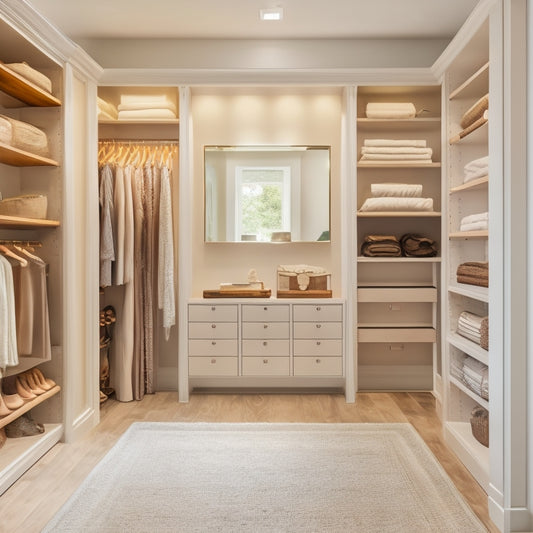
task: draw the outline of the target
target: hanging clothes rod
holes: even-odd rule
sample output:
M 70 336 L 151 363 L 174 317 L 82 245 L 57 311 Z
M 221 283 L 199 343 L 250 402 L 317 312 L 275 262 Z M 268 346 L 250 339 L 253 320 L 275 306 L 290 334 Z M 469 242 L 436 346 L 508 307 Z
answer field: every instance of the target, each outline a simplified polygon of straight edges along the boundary
M 179 141 L 174 139 L 170 139 L 164 140 L 160 139 L 156 140 L 127 139 L 126 139 L 99 139 L 98 143 L 121 144 L 135 144 L 158 145 L 179 145 Z
M 22 246 L 41 247 L 43 244 L 39 241 L 17 240 L 0 240 L 0 245 L 11 246 L 15 245 Z

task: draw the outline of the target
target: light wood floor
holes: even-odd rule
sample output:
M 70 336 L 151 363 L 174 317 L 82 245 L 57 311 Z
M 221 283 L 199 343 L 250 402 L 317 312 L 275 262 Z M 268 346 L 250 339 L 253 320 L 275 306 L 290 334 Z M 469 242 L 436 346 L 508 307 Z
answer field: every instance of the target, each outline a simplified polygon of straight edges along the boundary
M 0 497 L 0 533 L 37 533 L 48 521 L 133 421 L 292 422 L 340 423 L 345 422 L 411 422 L 436 456 L 466 500 L 491 533 L 499 531 L 488 518 L 487 495 L 444 443 L 440 423 L 436 415 L 434 398 L 428 393 L 359 393 L 355 404 L 346 404 L 342 395 L 315 394 L 271 395 L 193 394 L 188 404 L 179 404 L 175 393 L 158 393 L 146 397 L 141 402 L 121 403 L 110 400 L 102 406 L 101 423 L 80 441 L 70 444 L 58 444 Z

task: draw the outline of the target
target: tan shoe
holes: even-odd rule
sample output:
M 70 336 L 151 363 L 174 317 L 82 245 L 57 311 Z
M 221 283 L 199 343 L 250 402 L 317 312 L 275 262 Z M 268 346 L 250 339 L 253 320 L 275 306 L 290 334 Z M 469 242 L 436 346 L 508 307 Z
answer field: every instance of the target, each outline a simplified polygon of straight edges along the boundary
M 46 378 L 41 371 L 41 370 L 36 367 L 32 369 L 33 376 L 37 384 L 46 391 L 52 389 L 56 384 L 52 379 Z
M 16 385 L 16 389 L 18 394 L 25 400 L 32 400 L 38 396 L 34 393 L 33 393 L 28 383 L 27 382 L 25 374 L 21 374 L 17 376 Z
M 15 410 L 23 406 L 25 402 L 24 401 L 19 394 L 14 394 L 8 395 L 2 394 L 2 398 L 7 408 L 11 410 Z

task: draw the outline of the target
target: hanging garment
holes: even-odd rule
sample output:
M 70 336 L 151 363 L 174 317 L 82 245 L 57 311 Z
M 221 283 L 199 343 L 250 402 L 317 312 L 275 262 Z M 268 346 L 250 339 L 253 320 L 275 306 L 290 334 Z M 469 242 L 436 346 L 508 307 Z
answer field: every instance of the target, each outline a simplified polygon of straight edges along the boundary
M 110 286 L 112 282 L 112 263 L 115 259 L 114 237 L 113 226 L 114 213 L 113 192 L 114 183 L 112 171 L 109 165 L 104 165 L 101 171 L 100 192 L 99 198 L 100 206 L 100 287 Z
M 10 262 L 0 253 L 0 372 L 8 366 L 14 366 L 19 365 L 16 333 L 14 290 L 12 268 Z
M 115 171 L 114 201 L 115 213 L 114 229 L 115 233 L 115 260 L 113 274 L 113 285 L 124 285 L 124 247 L 125 225 L 125 207 L 124 184 L 124 169 L 120 166 L 116 166 Z
M 158 306 L 163 312 L 163 321 L 162 325 L 165 331 L 165 337 L 168 341 L 170 334 L 170 329 L 175 323 L 174 270 L 174 257 L 171 194 L 169 171 L 167 167 L 161 168 L 161 185 L 159 217 L 159 245 L 158 268 Z

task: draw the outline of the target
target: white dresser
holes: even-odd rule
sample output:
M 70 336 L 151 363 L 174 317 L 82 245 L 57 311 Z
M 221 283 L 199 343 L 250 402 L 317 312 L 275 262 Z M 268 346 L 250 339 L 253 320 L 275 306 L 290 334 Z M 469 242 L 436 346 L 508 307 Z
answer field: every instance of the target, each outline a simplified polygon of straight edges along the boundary
M 318 388 L 322 387 L 344 389 L 345 364 L 344 331 L 344 301 L 340 299 L 317 300 L 299 299 L 215 299 L 195 299 L 188 303 L 188 372 L 190 389 L 227 387 L 237 389 Z

